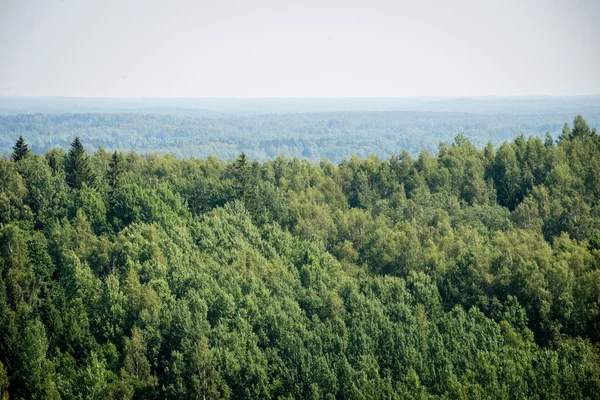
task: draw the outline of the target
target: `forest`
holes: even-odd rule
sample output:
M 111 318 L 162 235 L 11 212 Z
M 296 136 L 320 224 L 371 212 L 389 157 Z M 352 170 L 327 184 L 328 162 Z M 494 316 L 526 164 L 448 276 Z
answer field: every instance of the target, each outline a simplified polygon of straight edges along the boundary
M 564 122 L 572 118 L 574 113 L 543 109 L 530 111 L 518 102 L 517 112 L 504 111 L 487 113 L 451 112 L 374 111 L 368 112 L 306 112 L 279 114 L 274 113 L 241 115 L 194 110 L 182 110 L 180 114 L 172 110 L 162 113 L 154 109 L 145 112 L 101 113 L 95 112 L 0 115 L 0 155 L 10 156 L 14 142 L 21 135 L 26 137 L 31 150 L 37 153 L 44 153 L 53 148 L 68 148 L 74 137 L 80 137 L 87 151 L 94 152 L 100 147 L 108 151 L 133 151 L 144 154 L 172 154 L 178 157 L 206 158 L 211 155 L 224 160 L 233 159 L 243 152 L 252 160 L 265 161 L 274 159 L 281 155 L 291 158 L 296 157 L 318 163 L 325 158 L 337 164 L 354 154 L 364 159 L 374 154 L 386 160 L 405 149 L 415 158 L 423 148 L 436 154 L 440 140 L 450 145 L 457 133 L 461 133 L 472 143 L 481 149 L 489 140 L 495 146 L 514 139 L 521 133 L 542 138 L 548 132 L 556 137 L 561 133 Z M 585 115 L 589 125 L 596 126 L 600 125 L 600 100 Z
M 431 151 L 424 142 L 421 151 L 399 151 L 386 157 L 364 154 L 308 160 L 282 156 L 263 161 L 240 152 L 233 157 L 179 158 L 172 154 L 141 154 L 131 151 L 86 150 L 85 136 L 69 138 L 66 150 L 52 147 L 42 153 L 30 144 L 40 138 L 21 129 L 10 136 L 12 151 L 0 159 L 0 399 L 540 399 L 599 399 L 600 384 L 600 135 L 579 115 L 556 135 L 517 137 L 497 143 L 475 143 L 462 133 Z M 46 125 L 48 117 L 20 117 L 13 121 Z

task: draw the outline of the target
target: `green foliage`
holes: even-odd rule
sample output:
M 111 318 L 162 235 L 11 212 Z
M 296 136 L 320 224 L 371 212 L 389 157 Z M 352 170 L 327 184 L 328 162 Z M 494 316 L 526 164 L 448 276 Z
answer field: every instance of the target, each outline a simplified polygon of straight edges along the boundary
M 424 150 L 415 159 L 407 151 L 387 159 L 350 157 L 337 165 L 325 160 L 318 164 L 282 157 L 262 163 L 251 161 L 243 154 L 235 159 L 178 159 L 173 156 L 109 153 L 101 149 L 88 157 L 77 139 L 67 157 L 58 151 L 27 155 L 16 162 L 0 158 L 0 398 L 156 399 L 160 398 L 233 399 L 350 398 L 418 399 L 441 398 L 596 398 L 600 390 L 600 138 L 579 116 L 556 143 L 522 136 L 495 149 L 491 143 L 481 150 L 460 134 L 451 145 L 441 144 L 436 155 Z
M 8 400 L 8 394 L 9 382 L 6 369 L 2 363 L 1 361 L 0 364 L 0 399 L 3 400 Z

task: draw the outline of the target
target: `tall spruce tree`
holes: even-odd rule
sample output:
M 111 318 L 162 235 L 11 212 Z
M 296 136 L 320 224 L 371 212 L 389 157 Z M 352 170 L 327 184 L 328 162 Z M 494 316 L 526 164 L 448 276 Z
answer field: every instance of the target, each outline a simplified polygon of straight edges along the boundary
M 13 148 L 13 152 L 11 156 L 11 157 L 14 162 L 17 162 L 25 157 L 30 151 L 22 136 L 20 136 L 15 145 Z
M 88 157 L 82 144 L 79 138 L 77 136 L 71 144 L 71 148 L 65 161 L 66 180 L 68 185 L 73 188 L 80 189 L 84 182 L 89 186 L 93 183 L 93 175 L 89 165 Z
M 235 177 L 237 181 L 237 185 L 238 196 L 244 200 L 248 187 L 249 175 L 249 165 L 248 160 L 246 155 L 242 152 L 237 158 L 234 165 L 234 171 Z
M 124 170 L 122 154 L 115 151 L 112 155 L 112 157 L 109 163 L 108 179 L 110 187 L 114 190 L 118 184 L 120 177 Z

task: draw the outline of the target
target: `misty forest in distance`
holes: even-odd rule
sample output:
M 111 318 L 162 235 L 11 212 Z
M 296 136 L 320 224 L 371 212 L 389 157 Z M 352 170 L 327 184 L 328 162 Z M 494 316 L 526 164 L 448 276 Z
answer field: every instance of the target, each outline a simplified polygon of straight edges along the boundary
M 0 154 L 10 155 L 15 137 L 24 135 L 33 151 L 43 153 L 53 147 L 67 149 L 74 136 L 80 137 L 90 152 L 102 146 L 105 150 L 134 151 L 140 153 L 171 153 L 179 157 L 205 157 L 212 155 L 222 159 L 233 159 L 242 151 L 251 159 L 263 161 L 282 155 L 317 162 L 325 158 L 337 163 L 355 154 L 363 158 L 373 154 L 386 158 L 405 150 L 415 157 L 423 149 L 436 153 L 440 142 L 451 143 L 460 132 L 481 149 L 489 141 L 496 146 L 521 134 L 543 138 L 547 132 L 557 138 L 566 122 L 579 113 L 593 126 L 600 126 L 600 96 L 580 96 L 576 97 L 484 97 L 480 98 L 266 99 L 108 99 L 64 98 L 0 98 Z

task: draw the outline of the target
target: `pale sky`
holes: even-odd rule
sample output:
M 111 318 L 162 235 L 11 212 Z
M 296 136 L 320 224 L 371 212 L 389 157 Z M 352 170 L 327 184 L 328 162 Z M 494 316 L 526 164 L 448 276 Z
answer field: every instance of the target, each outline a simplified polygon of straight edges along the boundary
M 600 94 L 600 0 L 459 0 L 436 1 L 370 0 L 195 0 L 0 0 L 0 96 L 173 97 L 381 97 L 436 96 L 589 95 Z

